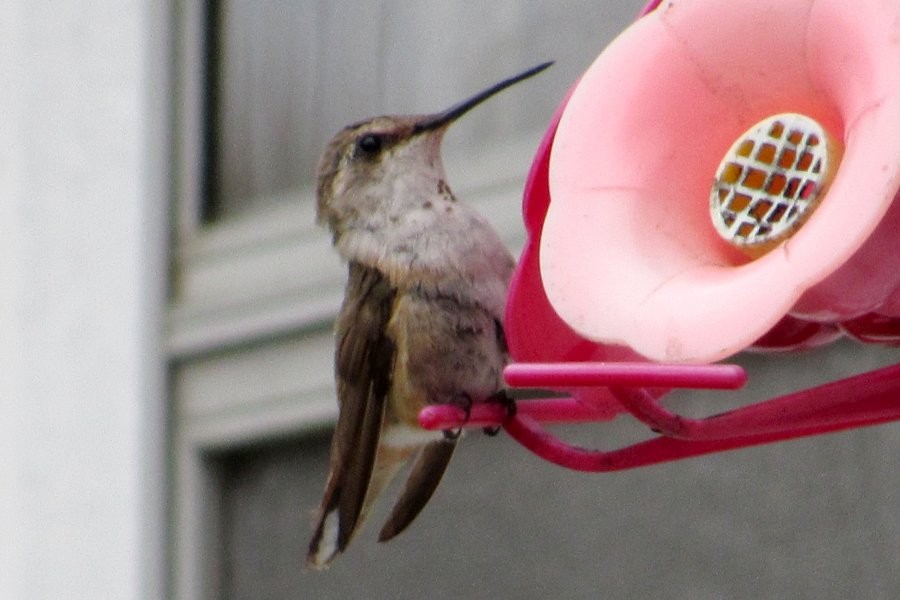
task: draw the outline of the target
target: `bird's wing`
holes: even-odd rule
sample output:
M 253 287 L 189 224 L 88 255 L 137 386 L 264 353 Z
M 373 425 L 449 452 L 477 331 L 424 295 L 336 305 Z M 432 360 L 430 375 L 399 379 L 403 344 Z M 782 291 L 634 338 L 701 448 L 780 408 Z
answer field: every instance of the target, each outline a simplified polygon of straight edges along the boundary
M 424 447 L 416 460 L 405 485 L 403 492 L 393 508 L 379 535 L 379 542 L 386 542 L 403 531 L 416 517 L 430 499 L 441 479 L 453 454 L 456 444 L 455 440 L 446 439 L 432 442 Z
M 395 352 L 394 343 L 385 335 L 396 292 L 381 271 L 351 262 L 345 298 L 336 325 L 336 350 L 335 361 L 339 407 L 339 416 L 332 442 L 330 472 L 319 515 L 319 520 L 309 548 L 308 563 L 315 567 L 324 566 L 338 553 L 345 549 L 357 528 L 371 478 L 383 420 Z

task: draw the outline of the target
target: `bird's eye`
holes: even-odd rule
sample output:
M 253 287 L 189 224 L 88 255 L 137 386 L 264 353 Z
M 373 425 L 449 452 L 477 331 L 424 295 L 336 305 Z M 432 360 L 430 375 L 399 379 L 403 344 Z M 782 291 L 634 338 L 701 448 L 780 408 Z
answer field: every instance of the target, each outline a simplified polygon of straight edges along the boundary
M 357 141 L 357 149 L 362 153 L 368 155 L 375 155 L 383 148 L 383 137 L 372 133 L 361 136 Z

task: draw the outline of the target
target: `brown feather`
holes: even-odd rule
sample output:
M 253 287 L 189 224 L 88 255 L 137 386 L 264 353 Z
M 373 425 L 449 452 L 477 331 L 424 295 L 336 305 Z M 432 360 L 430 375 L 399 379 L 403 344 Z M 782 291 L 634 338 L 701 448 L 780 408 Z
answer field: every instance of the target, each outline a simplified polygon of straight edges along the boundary
M 394 344 L 384 333 L 391 314 L 396 291 L 379 271 L 356 263 L 350 263 L 346 294 L 336 325 L 336 363 L 338 398 L 340 406 L 338 421 L 332 442 L 331 470 L 320 510 L 318 524 L 310 545 L 308 561 L 313 565 L 323 539 L 326 516 L 338 509 L 338 529 L 337 551 L 344 551 L 357 528 L 371 478 L 381 432 L 395 351 Z
M 416 461 L 406 483 L 405 488 L 380 532 L 378 542 L 388 541 L 403 531 L 418 515 L 430 499 L 439 484 L 453 454 L 456 446 L 455 440 L 442 440 L 429 443 L 424 447 Z

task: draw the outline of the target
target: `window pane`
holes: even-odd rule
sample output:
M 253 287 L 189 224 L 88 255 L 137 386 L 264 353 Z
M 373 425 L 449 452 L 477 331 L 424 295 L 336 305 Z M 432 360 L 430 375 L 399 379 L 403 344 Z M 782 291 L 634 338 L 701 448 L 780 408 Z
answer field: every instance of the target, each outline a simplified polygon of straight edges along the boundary
M 376 114 L 436 111 L 496 81 L 544 60 L 555 59 L 558 63 L 525 93 L 504 95 L 503 100 L 490 102 L 454 127 L 446 142 L 471 155 L 472 146 L 500 141 L 509 136 L 542 129 L 565 91 L 612 37 L 633 18 L 645 0 L 599 3 L 594 0 L 561 3 L 509 0 L 481 3 L 428 0 L 413 2 L 374 0 L 212 0 L 208 3 L 209 49 L 206 200 L 203 214 L 207 222 L 249 212 L 313 182 L 316 162 L 324 144 L 341 126 Z
M 249 210 L 267 198 L 307 184 L 311 178 L 311 110 L 314 100 L 316 53 L 317 49 L 316 2 L 298 2 L 291 0 L 269 0 L 262 2 L 243 0 L 224 0 L 209 3 L 209 23 L 213 33 L 209 41 L 214 47 L 210 53 L 209 118 L 209 161 L 206 216 L 208 220 Z

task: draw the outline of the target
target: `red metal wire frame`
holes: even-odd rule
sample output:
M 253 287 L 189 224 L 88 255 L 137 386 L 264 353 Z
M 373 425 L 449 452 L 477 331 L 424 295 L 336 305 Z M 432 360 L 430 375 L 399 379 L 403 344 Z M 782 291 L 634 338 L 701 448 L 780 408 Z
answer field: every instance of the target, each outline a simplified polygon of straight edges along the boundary
M 464 412 L 457 407 L 439 406 L 428 407 L 420 413 L 420 422 L 426 429 L 449 429 L 461 426 L 480 427 L 502 424 L 511 437 L 538 456 L 563 467 L 585 472 L 603 472 L 633 468 L 717 452 L 900 420 L 900 364 L 888 367 L 786 395 L 703 419 L 686 418 L 669 412 L 642 388 L 612 387 L 614 394 L 632 414 L 661 433 L 658 437 L 614 451 L 590 450 L 566 444 L 541 427 L 540 423 L 585 422 L 596 420 L 597 410 L 572 398 L 520 401 L 516 416 L 508 417 L 502 405 L 476 404 L 466 424 Z M 553 365 L 540 365 L 538 369 L 553 371 Z M 686 368 L 678 365 L 662 365 L 667 369 Z M 517 369 L 527 369 L 527 365 L 517 365 Z

